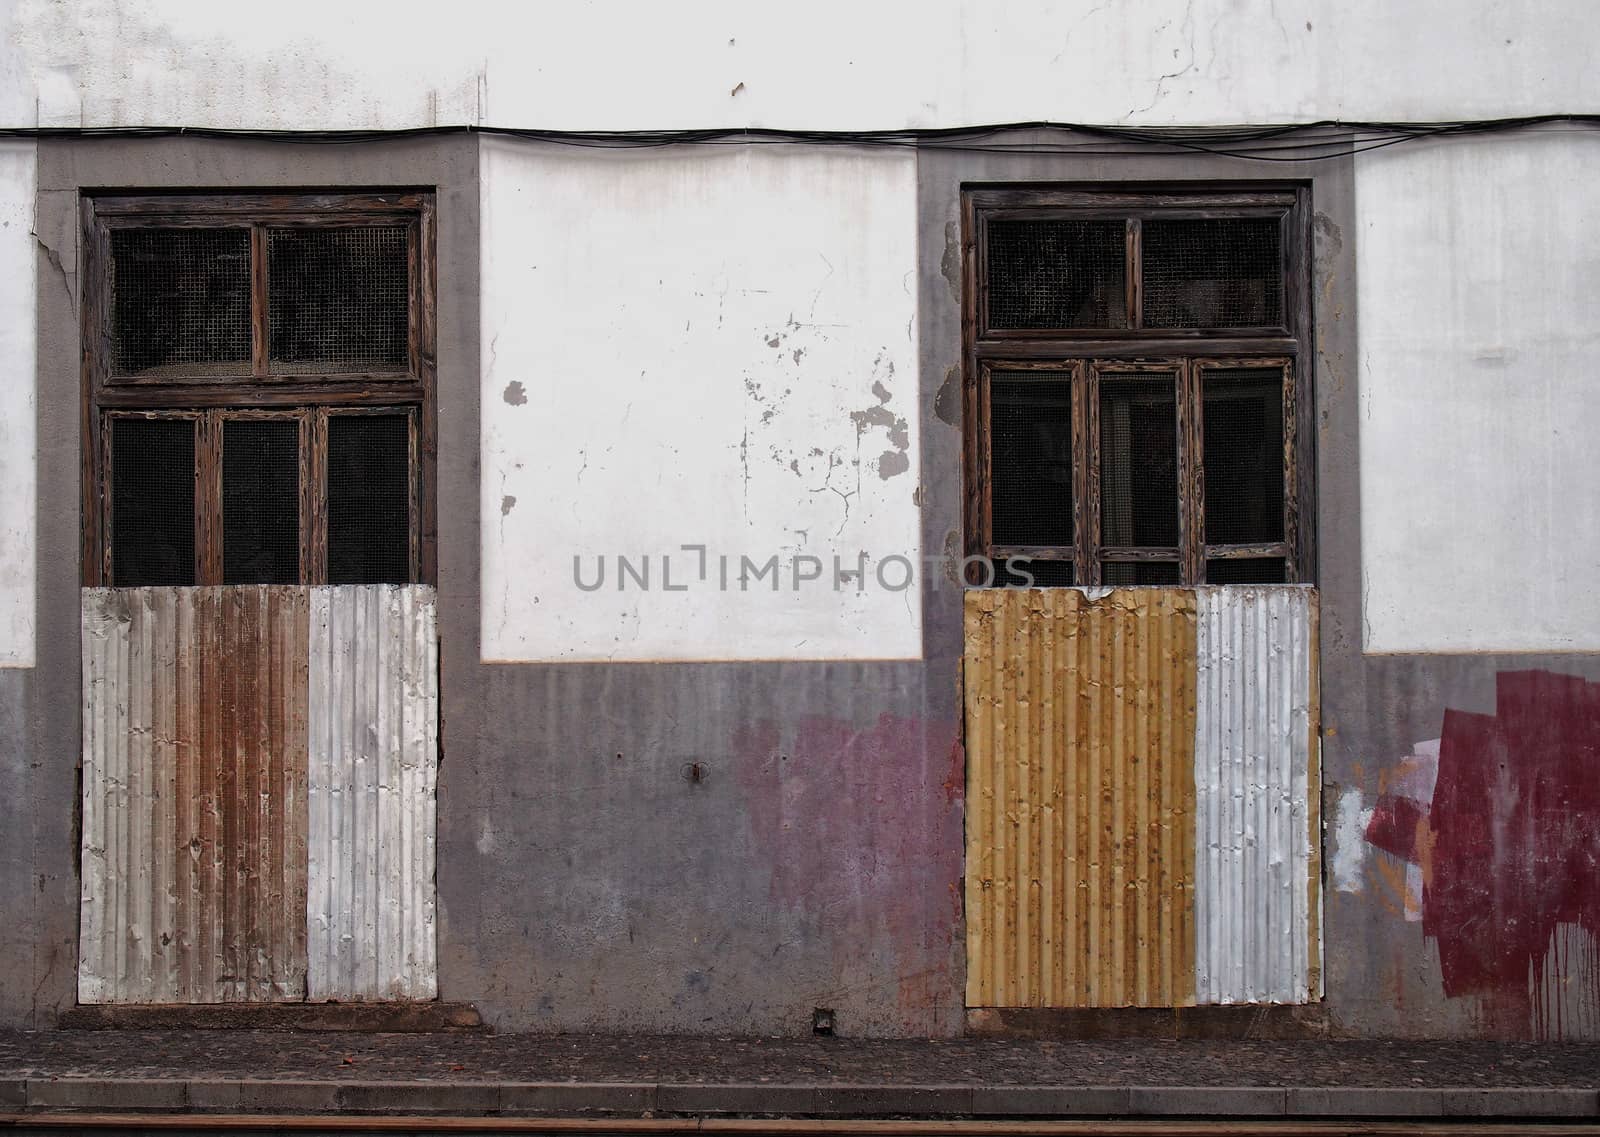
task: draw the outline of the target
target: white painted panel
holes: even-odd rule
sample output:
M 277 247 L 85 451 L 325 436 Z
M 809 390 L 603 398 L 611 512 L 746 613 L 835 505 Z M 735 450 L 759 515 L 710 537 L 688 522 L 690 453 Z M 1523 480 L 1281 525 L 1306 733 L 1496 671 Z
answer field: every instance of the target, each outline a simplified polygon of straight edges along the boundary
M 1310 759 L 1314 591 L 1304 587 L 1208 587 L 1197 589 L 1196 790 L 1195 926 L 1197 1003 L 1299 1003 L 1310 998 Z
M 5 490 L 0 495 L 0 666 L 32 667 L 35 659 L 36 513 L 36 430 L 35 403 L 36 303 L 35 244 L 32 236 L 35 186 L 35 147 L 30 143 L 0 142 L 0 484 Z
M 429 586 L 360 585 L 312 588 L 310 614 L 308 888 L 307 909 L 308 999 L 431 999 L 437 994 L 434 880 L 438 702 L 435 591 Z
M 268 21 L 247 7 L 208 0 L 19 0 L 0 9 L 0 109 L 6 125 L 93 126 L 151 124 L 309 128 L 335 126 L 385 128 L 467 122 L 568 129 L 642 129 L 752 125 L 813 128 L 886 128 L 1047 119 L 1095 123 L 1235 123 L 1344 118 L 1429 120 L 1592 110 L 1600 77 L 1591 49 L 1600 16 L 1591 0 L 1552 0 L 1536 5 L 1467 0 L 1449 6 L 1381 0 L 1277 0 L 1269 5 L 1217 0 L 1015 0 L 999 5 L 983 0 L 816 0 L 802 8 L 712 0 L 686 5 L 611 0 L 559 5 L 457 0 L 442 19 L 437 5 L 416 0 L 280 0 Z
M 1600 291 L 1600 133 L 1552 132 L 1386 151 L 1359 161 L 1357 183 L 1361 417 L 1362 553 L 1365 588 L 1365 648 L 1372 652 L 1600 651 L 1600 480 L 1595 477 L 1594 439 L 1600 436 L 1600 386 L 1595 377 L 1600 325 L 1593 314 Z
M 482 165 L 482 651 L 494 660 L 915 658 L 921 653 L 920 603 L 901 584 L 920 551 L 917 472 L 915 159 L 911 153 L 748 147 L 617 153 L 485 141 Z M 740 557 L 779 559 L 783 579 L 739 588 Z M 617 556 L 651 559 L 651 586 L 618 588 Z M 849 570 L 868 555 L 865 585 L 834 586 L 834 556 Z M 606 562 L 605 586 L 587 592 L 574 581 L 575 557 L 589 585 Z M 698 558 L 685 545 L 707 546 L 705 576 Z M 670 557 L 671 586 L 662 579 L 662 557 Z M 726 588 L 719 556 L 731 557 Z

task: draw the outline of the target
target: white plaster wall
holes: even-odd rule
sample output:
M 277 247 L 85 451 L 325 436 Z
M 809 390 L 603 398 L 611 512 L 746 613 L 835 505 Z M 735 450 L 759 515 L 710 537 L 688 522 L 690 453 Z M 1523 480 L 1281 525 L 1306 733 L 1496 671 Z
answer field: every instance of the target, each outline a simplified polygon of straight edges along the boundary
M 876 571 L 884 557 L 918 558 L 915 278 L 915 160 L 909 153 L 797 148 L 697 148 L 656 151 L 588 151 L 488 139 L 482 154 L 482 652 L 488 660 L 916 658 L 921 652 L 920 602 L 898 562 Z M 779 557 L 784 576 L 777 592 L 764 580 L 739 588 L 739 557 Z M 618 590 L 616 556 L 652 559 L 650 588 Z M 851 570 L 868 554 L 866 588 L 834 587 L 833 556 Z M 604 588 L 590 593 L 574 583 L 574 557 L 583 558 L 585 584 L 595 581 L 597 557 L 608 562 Z M 795 557 L 819 558 L 823 579 L 794 584 Z M 661 580 L 661 557 L 671 556 L 674 592 Z M 701 580 L 699 555 L 683 545 L 707 546 L 707 576 Z M 718 556 L 733 558 L 724 589 Z
M 1600 650 L 1600 362 L 1600 193 L 1600 134 L 1555 132 L 1394 149 L 1360 160 L 1357 175 L 1363 561 L 1367 650 L 1377 652 Z
M 0 141 L 0 484 L 5 490 L 0 495 L 0 666 L 32 667 L 35 659 L 35 514 L 36 492 L 35 358 L 36 349 L 35 260 L 32 232 L 36 169 L 34 144 Z
M 1600 8 L 1590 0 L 1464 0 L 1450 5 L 1390 0 L 885 0 L 817 0 L 801 6 L 708 0 L 686 5 L 627 0 L 542 4 L 457 0 L 444 9 L 429 0 L 279 0 L 269 12 L 214 0 L 0 0 L 0 124 L 54 126 L 156 124 L 283 128 L 420 126 L 462 122 L 572 129 L 719 127 L 885 128 L 1049 119 L 1092 123 L 1197 124 L 1344 119 L 1441 119 L 1594 110 L 1600 93 L 1600 59 L 1591 48 L 1600 29 Z

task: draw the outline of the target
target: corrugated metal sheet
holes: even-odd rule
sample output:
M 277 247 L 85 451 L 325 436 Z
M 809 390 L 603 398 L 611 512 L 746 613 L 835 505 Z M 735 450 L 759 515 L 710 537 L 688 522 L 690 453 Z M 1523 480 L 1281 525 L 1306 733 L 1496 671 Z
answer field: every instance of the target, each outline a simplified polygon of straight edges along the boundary
M 1195 596 L 1189 589 L 1130 589 L 1096 592 L 1057 590 L 968 590 L 965 599 L 965 688 L 968 756 L 967 903 L 968 1006 L 1174 1006 L 1194 1001 L 1193 853 Z
M 436 994 L 434 853 L 438 702 L 434 590 L 424 585 L 319 587 L 311 590 L 309 997 L 313 999 L 428 999 Z
M 83 861 L 79 999 L 84 1002 L 206 1002 L 283 1000 L 303 997 L 305 969 L 305 819 L 306 593 L 292 587 L 85 589 L 82 604 L 83 698 Z
M 1309 587 L 1210 587 L 1197 590 L 1198 607 L 1195 784 L 1198 794 L 1195 831 L 1196 997 L 1200 1003 L 1305 1002 L 1316 985 L 1315 801 L 1314 797 L 1316 596 Z

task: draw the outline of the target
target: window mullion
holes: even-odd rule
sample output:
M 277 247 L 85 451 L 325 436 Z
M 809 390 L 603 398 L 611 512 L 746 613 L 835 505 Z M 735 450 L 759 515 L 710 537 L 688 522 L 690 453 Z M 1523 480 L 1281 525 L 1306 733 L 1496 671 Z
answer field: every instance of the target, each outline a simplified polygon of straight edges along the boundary
M 1285 579 L 1293 583 L 1310 577 L 1301 561 L 1300 518 L 1300 429 L 1297 384 L 1293 359 L 1283 365 L 1283 410 L 1284 540 L 1287 546 L 1287 571 Z
M 420 435 L 417 409 L 413 408 L 407 413 L 408 457 L 407 467 L 408 509 L 408 531 L 410 566 L 410 580 L 421 580 L 423 555 L 420 520 L 421 493 L 420 464 Z
M 217 585 L 223 583 L 222 459 L 223 413 L 217 409 L 202 413 L 197 423 L 198 436 L 196 450 L 196 582 L 203 585 Z
M 1204 532 L 1205 528 L 1202 401 L 1199 390 L 1199 370 L 1190 356 L 1180 361 L 1178 373 L 1179 515 L 1180 537 L 1180 579 L 1185 586 L 1204 583 Z
M 251 226 L 251 273 L 252 375 L 257 378 L 266 377 L 269 369 L 268 360 L 267 265 L 266 232 L 264 225 L 255 224 Z
M 1128 327 L 1134 329 L 1143 329 L 1142 235 L 1142 220 L 1134 216 L 1126 221 L 1125 303 Z
M 1074 578 L 1084 586 L 1098 585 L 1100 577 L 1098 550 L 1100 539 L 1099 397 L 1098 374 L 1093 361 L 1078 361 L 1074 385 L 1077 404 L 1074 408 L 1074 470 L 1077 516 L 1075 520 L 1076 565 Z
M 328 583 L 327 555 L 328 543 L 327 484 L 328 409 L 324 407 L 311 408 L 302 424 L 302 582 L 309 585 Z
M 114 483 L 112 421 L 104 412 L 96 409 L 94 413 L 95 431 L 92 441 L 95 451 L 95 485 L 98 495 L 94 500 L 94 518 L 96 529 L 97 544 L 93 547 L 99 574 L 98 579 L 86 580 L 87 585 L 113 586 L 113 507 Z
M 976 385 L 977 389 L 976 408 L 979 419 L 979 451 L 977 456 L 975 493 L 982 554 L 987 556 L 994 543 L 992 514 L 993 458 L 990 365 L 986 363 L 979 366 Z

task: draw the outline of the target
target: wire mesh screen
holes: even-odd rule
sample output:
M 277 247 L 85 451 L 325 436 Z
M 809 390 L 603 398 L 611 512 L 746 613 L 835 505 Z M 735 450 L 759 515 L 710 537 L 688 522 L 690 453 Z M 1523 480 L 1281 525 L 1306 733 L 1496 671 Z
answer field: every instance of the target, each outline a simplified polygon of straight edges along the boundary
M 1074 538 L 1073 517 L 1072 388 L 1071 375 L 994 373 L 990 381 L 992 541 L 1003 545 L 1070 546 Z
M 223 423 L 222 484 L 223 512 L 223 579 L 225 584 L 296 584 L 300 578 L 300 531 L 299 422 L 291 420 L 234 420 Z
M 351 226 L 268 230 L 268 308 L 271 370 L 284 373 L 387 372 L 405 370 L 408 360 L 408 230 L 406 226 Z
M 1206 562 L 1206 579 L 1209 584 L 1270 584 L 1286 582 L 1285 560 L 1281 558 L 1242 558 L 1238 559 L 1211 559 Z
M 1003 560 L 996 563 L 995 584 L 1002 587 L 1067 587 L 1075 584 L 1074 564 L 1070 561 L 1019 559 Z
M 332 415 L 328 421 L 328 567 L 330 584 L 411 582 L 411 479 L 409 453 L 409 417 L 402 414 L 386 415 Z
M 1147 562 L 1103 562 L 1101 568 L 1102 585 L 1110 586 L 1149 586 L 1176 585 L 1180 584 L 1180 570 L 1177 561 L 1151 561 Z
M 1125 223 L 1121 221 L 1034 220 L 994 220 L 987 223 L 988 317 L 990 327 L 1006 329 L 1119 328 L 1127 326 L 1125 295 Z
M 1143 307 L 1146 328 L 1218 328 L 1280 326 L 1283 321 L 1283 277 L 1280 224 L 1276 218 L 1237 218 L 1212 220 L 1146 220 L 1143 224 Z
M 1175 376 L 1170 374 L 1136 375 L 1101 375 L 1099 388 L 1101 545 L 1106 546 L 1175 548 L 1179 537 L 1177 408 Z
M 1209 543 L 1268 543 L 1284 539 L 1284 487 L 1285 464 L 1283 418 L 1284 377 L 1280 369 L 1250 369 L 1202 370 L 1203 434 L 1203 462 L 1205 478 L 1205 540 Z
M 112 507 L 112 583 L 117 587 L 193 585 L 196 581 L 195 456 L 196 421 L 189 419 L 114 419 L 111 427 Z
M 250 238 L 248 229 L 116 229 L 110 233 L 110 283 L 113 362 L 117 374 L 168 377 L 249 375 L 251 367 L 252 344 Z

